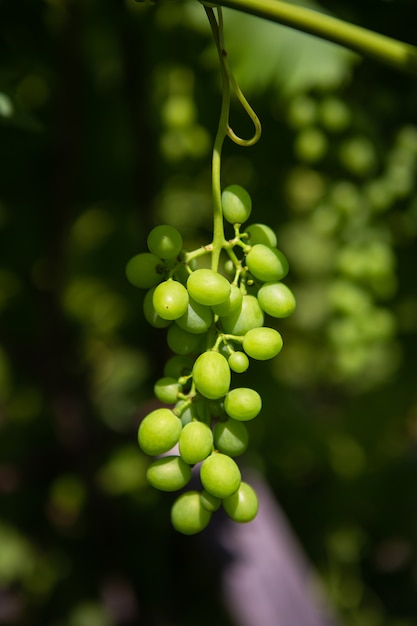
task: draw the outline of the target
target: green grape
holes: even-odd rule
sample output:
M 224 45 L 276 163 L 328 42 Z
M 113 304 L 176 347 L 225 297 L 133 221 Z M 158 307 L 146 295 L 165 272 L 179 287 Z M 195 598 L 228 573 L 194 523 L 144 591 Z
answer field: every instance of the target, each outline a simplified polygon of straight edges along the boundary
M 183 356 L 177 355 L 170 358 L 166 363 L 164 367 L 163 373 L 165 377 L 173 378 L 177 380 L 179 378 L 191 374 L 194 360 L 188 356 Z
M 200 470 L 200 477 L 203 487 L 211 494 L 222 499 L 227 497 L 236 492 L 239 487 L 241 480 L 241 476 L 240 471 L 236 463 L 230 456 L 220 453 L 213 453 L 203 461 Z
M 340 99 L 335 97 L 329 96 L 322 101 L 320 105 L 319 114 L 321 122 L 329 131 L 340 132 L 344 130 L 349 126 L 351 119 L 351 113 L 349 107 Z
M 269 246 L 273 248 L 277 247 L 277 239 L 276 235 L 272 229 L 268 225 L 255 223 L 250 225 L 246 228 L 244 232 L 249 235 L 248 242 L 252 247 L 257 244 L 261 244 Z
M 190 423 L 197 419 L 197 414 L 195 406 L 195 403 L 184 400 L 180 400 L 175 404 L 174 411 L 179 414 L 182 425 L 185 426 Z M 186 405 L 184 409 L 184 405 Z
M 164 328 L 170 325 L 171 321 L 162 318 L 157 314 L 153 305 L 153 295 L 155 288 L 153 288 L 148 290 L 145 296 L 143 304 L 143 309 L 145 318 L 149 324 L 156 328 Z
M 256 297 L 254 296 L 245 294 L 242 298 L 241 306 L 230 314 L 220 318 L 223 329 L 226 333 L 236 335 L 245 335 L 250 329 L 260 327 L 264 324 L 264 315 Z
M 188 332 L 195 334 L 200 334 L 206 332 L 213 322 L 213 314 L 210 308 L 204 305 L 200 304 L 190 297 L 189 299 L 187 311 L 179 318 L 175 321 L 179 326 Z
M 203 505 L 198 491 L 190 491 L 180 495 L 175 501 L 171 510 L 171 522 L 174 528 L 179 532 L 186 535 L 193 535 L 205 529 L 209 523 L 211 518 L 211 512 L 206 509 Z
M 243 340 L 243 348 L 248 355 L 253 358 L 259 360 L 265 360 L 273 358 L 281 351 L 283 344 L 282 337 L 277 330 L 270 328 L 264 327 L 262 328 L 256 328 L 247 332 Z
M 177 397 L 182 388 L 181 386 L 175 378 L 163 377 L 158 379 L 154 386 L 154 393 L 157 399 L 166 404 L 173 404 L 177 401 Z
M 235 285 L 231 283 L 231 289 L 229 298 L 224 302 L 220 304 L 211 307 L 214 313 L 220 316 L 224 316 L 228 315 L 239 308 L 242 302 L 242 293 L 240 289 Z
M 304 126 L 310 125 L 315 122 L 317 115 L 317 104 L 314 98 L 301 93 L 290 101 L 288 109 L 288 120 L 291 125 L 296 128 L 300 128 Z
M 368 176 L 372 171 L 376 169 L 377 163 L 377 155 L 374 144 L 368 137 L 362 136 L 348 138 L 340 147 L 339 153 L 339 157 L 344 167 L 352 174 L 362 177 Z
M 170 450 L 178 441 L 182 427 L 182 423 L 170 409 L 166 408 L 161 408 L 153 411 L 146 416 L 142 421 L 138 430 L 138 442 L 141 449 L 147 454 L 151 456 L 162 454 Z
M 201 339 L 202 335 L 193 334 L 186 331 L 181 328 L 176 324 L 172 324 L 168 329 L 167 336 L 167 343 L 170 349 L 175 353 L 179 355 L 188 355 L 200 351 Z
M 153 462 L 147 469 L 146 477 L 149 483 L 155 488 L 164 491 L 175 491 L 183 488 L 189 482 L 192 473 L 189 465 L 179 456 L 172 455 L 161 458 Z
M 222 275 L 210 269 L 202 268 L 194 271 L 189 277 L 187 281 L 187 288 L 191 297 L 199 303 L 208 306 L 212 306 L 220 304 L 228 299 L 230 295 L 231 289 L 229 281 Z
M 246 256 L 246 264 L 251 274 L 256 278 L 264 282 L 272 282 L 280 280 L 288 273 L 288 261 L 281 251 L 273 247 L 262 244 L 255 244 Z
M 249 365 L 249 360 L 247 356 L 244 352 L 239 351 L 235 351 L 229 356 L 228 361 L 229 366 L 231 370 L 237 373 L 243 373 L 248 369 Z
M 212 452 L 213 442 L 213 435 L 211 429 L 205 424 L 197 420 L 186 425 L 181 432 L 179 439 L 179 451 L 181 456 L 186 463 L 193 465 L 203 460 Z
M 225 398 L 224 403 L 225 412 L 234 419 L 241 421 L 247 421 L 252 419 L 258 415 L 262 407 L 262 402 L 261 397 L 258 392 L 250 388 L 240 387 L 242 388 L 236 388 L 228 392 Z
M 294 149 L 296 156 L 303 161 L 309 163 L 315 163 L 322 159 L 327 151 L 328 147 L 328 141 L 326 136 L 321 129 L 314 127 L 307 127 L 299 132 L 295 140 Z
M 147 238 L 147 244 L 151 253 L 162 259 L 174 259 L 178 256 L 182 249 L 183 241 L 181 235 L 177 229 L 168 225 L 159 225 L 151 230 Z
M 215 448 L 226 455 L 233 457 L 241 455 L 248 448 L 249 436 L 248 431 L 244 423 L 232 419 L 228 419 L 224 422 L 217 422 L 213 431 Z
M 284 318 L 292 314 L 295 309 L 296 304 L 294 296 L 291 290 L 285 285 L 279 282 L 269 282 L 263 284 L 259 290 L 257 296 L 261 308 L 268 314 L 277 318 Z
M 250 195 L 242 186 L 234 184 L 227 187 L 223 190 L 221 198 L 223 214 L 226 221 L 233 224 L 237 223 L 242 224 L 248 220 L 252 209 L 252 201 Z
M 150 253 L 140 253 L 128 261 L 126 268 L 126 275 L 129 282 L 133 285 L 140 288 L 148 289 L 160 283 L 163 278 L 164 271 L 164 267 L 160 259 L 156 256 Z
M 235 265 L 231 259 L 227 259 L 224 264 L 224 269 L 225 273 L 233 276 L 235 274 L 236 270 Z
M 207 398 L 214 400 L 222 397 L 229 391 L 231 377 L 229 365 L 226 358 L 217 352 L 211 351 L 207 351 L 199 356 L 196 361 L 193 368 L 193 380 L 198 391 Z
M 208 511 L 213 512 L 219 509 L 221 505 L 221 499 L 214 496 L 210 493 L 205 490 L 203 490 L 200 495 L 200 499 L 202 504 Z
M 259 507 L 258 498 L 253 488 L 245 482 L 242 481 L 237 491 L 233 494 L 223 500 L 223 508 L 232 520 L 239 523 L 247 523 L 251 521 L 256 517 Z
M 175 320 L 182 316 L 187 310 L 189 298 L 187 290 L 182 284 L 177 281 L 169 279 L 157 285 L 153 294 L 153 305 L 157 314 L 164 319 L 169 320 Z

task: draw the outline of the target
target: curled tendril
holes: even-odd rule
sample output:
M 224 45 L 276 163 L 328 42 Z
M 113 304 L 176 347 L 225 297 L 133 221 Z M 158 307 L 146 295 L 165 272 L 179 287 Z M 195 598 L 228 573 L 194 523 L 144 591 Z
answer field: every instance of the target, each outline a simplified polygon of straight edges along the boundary
M 218 16 L 218 20 L 216 20 L 213 9 L 206 5 L 204 5 L 210 24 L 217 49 L 220 62 L 223 80 L 228 82 L 229 85 L 233 90 L 238 100 L 251 120 L 255 128 L 254 134 L 251 138 L 247 139 L 239 137 L 228 123 L 226 133 L 231 140 L 238 145 L 243 146 L 251 146 L 257 143 L 260 138 L 262 130 L 260 120 L 246 99 L 229 66 L 227 59 L 227 52 L 224 43 L 224 38 L 223 17 L 221 7 L 217 6 L 216 8 Z

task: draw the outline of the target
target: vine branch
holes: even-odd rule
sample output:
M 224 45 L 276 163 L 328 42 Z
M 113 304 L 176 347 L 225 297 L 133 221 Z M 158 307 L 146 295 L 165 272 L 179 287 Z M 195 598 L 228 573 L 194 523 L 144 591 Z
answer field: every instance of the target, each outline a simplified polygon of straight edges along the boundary
M 341 45 L 366 56 L 372 57 L 397 69 L 417 75 L 417 47 L 374 32 L 365 28 L 355 25 L 317 11 L 288 3 L 281 0 L 219 0 L 218 5 L 234 9 L 276 22 Z

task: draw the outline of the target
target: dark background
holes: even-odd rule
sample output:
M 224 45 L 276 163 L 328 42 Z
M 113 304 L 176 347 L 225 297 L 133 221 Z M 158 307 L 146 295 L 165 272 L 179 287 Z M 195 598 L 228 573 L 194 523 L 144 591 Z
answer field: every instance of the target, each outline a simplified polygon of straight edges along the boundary
M 171 223 L 182 231 L 188 250 L 210 242 L 210 152 L 220 108 L 219 69 L 203 9 L 198 2 L 163 2 L 153 7 L 120 0 L 0 1 L 0 623 L 9 625 L 104 626 L 139 624 L 196 626 L 232 624 L 221 590 L 222 557 L 209 547 L 216 532 L 186 539 L 172 531 L 169 520 L 170 497 L 146 486 L 147 459 L 135 445 L 138 420 L 152 408 L 152 387 L 169 355 L 163 331 L 147 327 L 142 314 L 143 293 L 128 284 L 124 268 L 130 257 L 145 249 L 147 232 L 158 223 Z M 263 393 L 264 413 L 250 426 L 251 446 L 241 463 L 257 469 L 269 484 L 309 559 L 319 574 L 342 623 L 351 626 L 411 626 L 417 623 L 416 499 L 417 229 L 417 87 L 416 78 L 262 20 L 224 11 L 230 63 L 264 126 L 260 144 L 248 149 L 225 143 L 222 182 L 244 184 L 253 196 L 253 220 L 273 225 L 292 268 L 287 279 L 298 299 L 295 317 L 275 325 L 284 336 L 284 350 L 273 363 L 253 364 L 242 379 Z M 414 0 L 322 2 L 321 7 L 342 18 L 416 45 Z M 237 105 L 232 106 L 232 125 L 245 136 L 252 128 Z M 329 122 L 324 112 L 329 101 L 343 109 L 341 124 Z

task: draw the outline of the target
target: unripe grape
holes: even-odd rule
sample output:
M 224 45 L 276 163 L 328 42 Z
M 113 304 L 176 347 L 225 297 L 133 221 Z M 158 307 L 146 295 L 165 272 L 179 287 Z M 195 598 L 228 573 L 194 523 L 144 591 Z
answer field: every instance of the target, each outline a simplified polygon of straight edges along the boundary
M 207 398 L 214 400 L 222 397 L 229 391 L 231 377 L 229 365 L 225 357 L 217 352 L 211 351 L 207 351 L 199 356 L 196 361 L 193 368 L 193 380 L 198 391 Z
M 154 393 L 157 399 L 166 404 L 174 404 L 177 400 L 178 393 L 181 391 L 181 386 L 175 378 L 167 377 L 163 377 L 158 379 L 154 386 Z
M 185 400 L 181 400 L 176 403 L 174 408 L 175 412 L 179 415 L 179 419 L 180 419 L 183 427 L 197 419 L 197 414 L 195 406 L 195 403 L 190 403 Z M 187 405 L 185 409 L 182 408 L 184 404 Z
M 224 316 L 228 315 L 239 308 L 242 302 L 242 293 L 240 289 L 235 285 L 231 283 L 231 289 L 229 298 L 221 304 L 215 305 L 211 307 L 214 313 L 220 316 Z
M 243 295 L 241 306 L 230 314 L 221 318 L 221 323 L 224 330 L 227 333 L 235 335 L 245 335 L 248 330 L 262 326 L 264 322 L 264 315 L 256 297 L 251 295 Z
M 160 258 L 150 253 L 140 253 L 128 261 L 126 268 L 126 275 L 129 282 L 133 285 L 140 288 L 148 289 L 158 284 L 163 278 L 164 268 Z
M 221 198 L 223 214 L 226 221 L 233 224 L 237 223 L 242 224 L 248 220 L 252 209 L 252 201 L 250 195 L 244 188 L 239 185 L 230 185 L 223 190 Z
M 147 244 L 151 253 L 162 259 L 173 259 L 177 257 L 181 251 L 183 243 L 182 236 L 176 228 L 168 225 L 159 225 L 151 230 L 147 238 Z
M 189 298 L 187 290 L 180 282 L 169 279 L 157 285 L 153 294 L 153 305 L 157 314 L 164 319 L 169 320 L 175 320 L 182 316 L 187 310 Z
M 257 297 L 261 308 L 268 314 L 277 318 L 284 318 L 292 314 L 295 309 L 296 304 L 294 296 L 291 290 L 285 285 L 279 282 L 269 282 L 262 285 L 258 292 Z
M 296 156 L 303 161 L 309 163 L 315 163 L 322 159 L 326 153 L 328 148 L 328 141 L 326 136 L 321 129 L 313 126 L 304 129 L 299 132 L 295 140 L 294 149 Z
M 231 259 L 227 259 L 224 264 L 224 270 L 227 274 L 232 275 L 234 275 L 236 270 L 235 265 Z
M 212 306 L 217 305 L 229 299 L 231 288 L 229 281 L 222 275 L 210 269 L 200 268 L 191 273 L 187 281 L 187 288 L 190 295 L 194 300 L 201 304 L 208 306 Z
M 244 232 L 249 235 L 248 242 L 252 247 L 257 244 L 261 244 L 273 247 L 273 248 L 277 246 L 277 239 L 276 235 L 272 229 L 268 226 L 264 224 L 252 224 L 247 227 Z
M 147 454 L 151 456 L 162 454 L 170 450 L 178 441 L 182 427 L 181 421 L 175 415 L 172 411 L 167 408 L 161 408 L 153 411 L 146 416 L 142 421 L 138 430 L 138 442 L 141 449 Z
M 237 491 L 241 481 L 241 476 L 240 471 L 236 463 L 230 456 L 220 453 L 214 453 L 207 458 L 203 462 L 200 469 L 200 478 L 203 486 L 207 491 L 215 496 L 223 499 L 231 495 Z
M 192 472 L 189 465 L 179 456 L 172 455 L 164 457 L 153 462 L 148 468 L 146 475 L 148 482 L 155 488 L 164 491 L 175 491 L 184 487 L 190 481 Z
M 149 324 L 156 328 L 164 328 L 170 325 L 172 321 L 161 318 L 157 313 L 153 305 L 153 295 L 155 288 L 151 288 L 153 289 L 148 290 L 145 296 L 143 304 L 143 309 L 145 318 Z
M 283 344 L 282 337 L 277 330 L 270 328 L 264 327 L 262 328 L 256 328 L 247 332 L 243 340 L 243 348 L 248 355 L 253 358 L 259 360 L 265 360 L 273 358 L 281 351 Z
M 330 96 L 321 101 L 319 113 L 322 124 L 330 131 L 339 132 L 345 130 L 351 122 L 351 112 L 347 104 L 339 98 Z
M 211 309 L 204 305 L 200 304 L 190 297 L 189 299 L 187 311 L 179 318 L 175 321 L 179 326 L 188 332 L 195 334 L 200 334 L 206 332 L 213 322 L 213 314 Z
M 189 333 L 181 328 L 175 323 L 168 328 L 167 337 L 167 343 L 170 349 L 175 353 L 179 355 L 188 355 L 192 353 L 197 352 L 200 350 L 201 339 L 202 335 Z
M 165 364 L 163 372 L 164 376 L 176 379 L 190 374 L 192 370 L 193 364 L 193 360 L 190 356 L 185 356 L 177 355 L 170 358 Z
M 273 247 L 262 244 L 255 244 L 246 256 L 246 264 L 251 274 L 256 278 L 264 282 L 272 282 L 280 280 L 287 274 L 289 268 L 287 259 L 281 251 Z
M 262 407 L 262 402 L 261 397 L 258 392 L 250 388 L 241 387 L 243 388 L 236 388 L 228 392 L 225 398 L 224 407 L 227 414 L 234 419 L 241 421 L 247 421 L 252 419 L 258 415 Z
M 193 465 L 203 460 L 211 453 L 213 445 L 213 435 L 211 429 L 205 424 L 201 422 L 195 421 L 184 426 L 179 438 L 179 451 L 181 456 L 186 463 Z
M 219 509 L 221 505 L 221 499 L 214 496 L 210 493 L 205 490 L 203 490 L 200 495 L 200 499 L 202 504 L 208 511 L 213 512 Z
M 235 351 L 229 356 L 228 361 L 229 366 L 231 370 L 237 373 L 243 373 L 248 369 L 249 365 L 249 360 L 245 353 L 239 351 Z
M 192 535 L 197 533 L 206 528 L 211 518 L 211 513 L 203 505 L 200 498 L 200 493 L 197 491 L 190 491 L 180 495 L 173 504 L 171 511 L 171 522 L 174 528 L 179 532 L 186 535 Z
M 232 419 L 228 419 L 224 422 L 217 422 L 213 432 L 214 438 L 214 444 L 217 450 L 229 456 L 233 457 L 241 455 L 247 448 L 249 440 L 249 436 L 248 431 L 244 423 Z
M 239 523 L 247 523 L 251 521 L 256 517 L 259 507 L 258 498 L 253 488 L 245 482 L 242 481 L 237 491 L 233 494 L 223 500 L 223 508 L 232 520 Z

